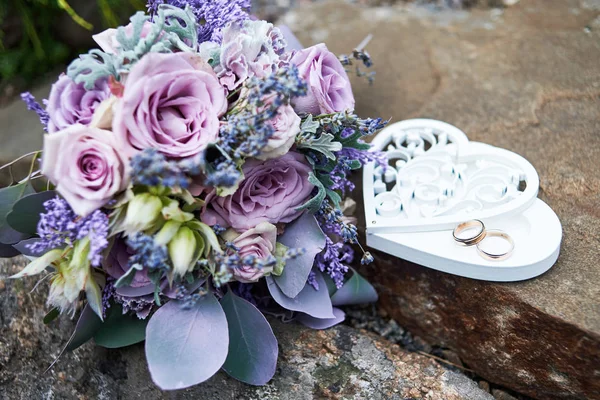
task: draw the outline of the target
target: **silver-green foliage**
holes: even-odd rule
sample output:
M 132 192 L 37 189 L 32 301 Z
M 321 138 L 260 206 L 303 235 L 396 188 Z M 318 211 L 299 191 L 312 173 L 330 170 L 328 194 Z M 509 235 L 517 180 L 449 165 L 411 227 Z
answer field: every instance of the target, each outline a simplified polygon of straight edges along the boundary
M 182 9 L 168 5 L 161 5 L 153 22 L 150 17 L 141 11 L 132 16 L 130 28 L 121 27 L 117 29 L 116 39 L 119 44 L 119 54 L 111 54 L 95 49 L 73 61 L 67 69 L 67 75 L 77 83 L 83 83 L 87 90 L 92 90 L 97 80 L 111 76 L 118 80 L 120 73 L 127 71 L 146 54 L 150 52 L 170 53 L 175 50 L 184 51 L 195 51 L 198 45 L 197 29 L 194 15 L 189 7 Z M 145 24 L 152 22 L 148 31 L 144 32 Z

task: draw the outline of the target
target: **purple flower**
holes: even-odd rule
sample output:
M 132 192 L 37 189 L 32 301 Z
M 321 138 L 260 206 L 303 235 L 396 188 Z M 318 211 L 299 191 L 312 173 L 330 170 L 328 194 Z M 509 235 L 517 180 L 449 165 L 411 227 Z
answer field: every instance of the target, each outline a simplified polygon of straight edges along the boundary
M 28 110 L 36 112 L 45 131 L 48 131 L 48 126 L 50 117 L 47 111 L 36 101 L 34 96 L 29 92 L 25 92 L 21 94 L 21 98 L 26 104 Z
M 262 222 L 269 222 L 273 224 L 291 222 L 303 212 L 297 209 L 309 198 L 314 187 L 308 180 L 309 174 L 313 171 L 304 156 L 295 152 L 289 152 L 282 157 L 265 161 L 250 159 L 243 165 L 243 171 L 245 178 L 240 184 L 238 190 L 232 195 L 221 197 L 214 191 L 206 198 L 207 207 L 202 216 L 203 221 L 210 225 L 230 226 L 241 232 L 253 228 Z
M 89 237 L 90 241 L 90 249 L 88 254 L 88 258 L 93 266 L 99 266 L 102 259 L 102 253 L 108 245 L 108 216 L 99 210 L 84 218 L 78 217 L 65 200 L 58 197 L 44 202 L 45 212 L 40 215 L 40 219 L 37 226 L 37 233 L 41 239 L 28 247 L 35 253 L 40 254 L 52 249 L 60 248 L 73 245 L 75 241 Z
M 254 76 L 259 77 L 264 77 L 276 71 L 279 66 L 279 60 L 285 46 L 280 30 L 266 21 L 248 21 L 233 23 L 223 30 L 223 39 L 220 49 L 220 63 L 214 69 L 223 85 L 231 91 L 237 88 L 247 79 Z M 219 45 L 213 42 L 206 42 L 201 44 L 200 51 L 205 59 L 210 58 L 210 54 L 218 50 Z
M 212 41 L 220 43 L 222 29 L 232 22 L 241 21 L 245 20 L 249 18 L 247 11 L 251 6 L 251 0 L 152 0 L 148 0 L 148 9 L 153 13 L 157 12 L 160 5 L 165 3 L 180 8 L 190 7 L 198 22 L 198 37 L 201 42 L 212 40 Z
M 123 151 L 116 141 L 112 132 L 77 124 L 53 134 L 45 135 L 42 165 L 42 173 L 56 186 L 56 190 L 62 195 L 77 214 L 84 217 L 101 207 L 113 199 L 114 195 L 122 191 L 128 186 L 129 168 L 128 160 L 124 159 Z
M 171 54 L 149 53 L 140 60 L 132 69 L 126 81 L 123 97 L 116 107 L 113 130 L 128 156 L 133 156 L 144 149 L 153 148 L 170 158 L 185 158 L 197 155 L 216 139 L 219 131 L 219 117 L 227 110 L 227 101 L 224 91 L 210 67 L 196 55 L 184 53 Z
M 75 124 L 89 125 L 92 121 L 93 114 L 101 102 L 108 98 L 111 94 L 107 80 L 98 80 L 94 89 L 89 91 L 84 88 L 82 84 L 77 84 L 63 73 L 52 87 L 46 108 L 50 118 L 48 125 L 48 132 L 53 133 L 64 129 Z
M 225 239 L 230 241 L 238 250 L 239 257 L 244 260 L 247 256 L 258 260 L 265 260 L 272 256 L 275 250 L 277 233 L 277 228 L 268 222 L 264 222 L 259 224 L 255 227 L 244 232 L 240 235 L 231 230 L 225 234 Z M 273 267 L 256 268 L 255 266 L 242 263 L 242 266 L 231 270 L 232 275 L 237 281 L 246 283 L 255 282 L 266 274 L 271 272 Z
M 134 251 L 127 246 L 124 240 L 116 240 L 112 248 L 103 263 L 103 269 L 113 278 L 117 280 L 121 277 L 130 269 L 129 260 L 134 253 Z M 141 271 L 136 271 L 134 278 L 129 286 L 135 288 L 148 286 L 151 282 L 147 275 L 147 270 L 145 269 Z
M 348 76 L 338 58 L 328 50 L 325 44 L 319 44 L 297 52 L 291 59 L 291 63 L 297 65 L 301 76 L 309 85 L 308 95 L 294 99 L 294 108 L 298 113 L 325 114 L 354 109 L 355 102 Z

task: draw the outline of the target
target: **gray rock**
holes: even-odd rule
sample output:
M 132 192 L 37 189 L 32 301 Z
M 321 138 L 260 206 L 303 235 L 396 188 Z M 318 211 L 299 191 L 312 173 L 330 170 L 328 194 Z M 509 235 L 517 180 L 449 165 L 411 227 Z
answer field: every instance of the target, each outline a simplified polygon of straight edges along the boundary
M 44 372 L 66 342 L 75 323 L 63 317 L 47 326 L 41 322 L 45 312 L 44 302 L 47 294 L 47 283 L 32 291 L 37 278 L 31 278 L 22 281 L 0 280 L 0 398 L 13 399 L 192 399 L 290 400 L 331 398 L 336 399 L 384 399 L 493 400 L 492 396 L 478 388 L 476 383 L 465 376 L 446 369 L 431 359 L 415 353 L 410 353 L 378 336 L 342 326 L 324 331 L 314 331 L 295 324 L 284 324 L 272 320 L 272 325 L 280 344 L 278 368 L 274 379 L 264 387 L 248 386 L 220 373 L 201 385 L 177 392 L 162 392 L 152 384 L 147 367 L 142 344 L 118 350 L 107 350 L 88 343 L 73 352 L 65 354 L 48 372 Z M 21 269 L 26 264 L 22 258 L 0 261 L 0 277 L 4 278 Z
M 379 116 L 396 121 L 420 116 L 444 120 L 463 129 L 471 139 L 513 150 L 530 160 L 540 175 L 540 197 L 556 211 L 563 224 L 564 238 L 559 261 L 546 275 L 525 282 L 505 284 L 481 282 L 448 275 L 377 252 L 375 265 L 361 269 L 379 288 L 380 304 L 397 323 L 433 344 L 454 350 L 467 366 L 489 381 L 536 398 L 600 398 L 600 270 L 598 266 L 598 238 L 600 234 L 600 180 L 598 176 L 600 153 L 600 68 L 600 30 L 586 27 L 598 18 L 600 9 L 580 0 L 527 0 L 505 10 L 444 11 L 412 5 L 367 8 L 334 1 L 297 9 L 280 19 L 292 28 L 306 46 L 323 40 L 335 53 L 347 53 L 370 32 L 375 36 L 368 48 L 375 62 L 377 77 L 373 87 L 354 79 L 354 91 L 360 116 Z

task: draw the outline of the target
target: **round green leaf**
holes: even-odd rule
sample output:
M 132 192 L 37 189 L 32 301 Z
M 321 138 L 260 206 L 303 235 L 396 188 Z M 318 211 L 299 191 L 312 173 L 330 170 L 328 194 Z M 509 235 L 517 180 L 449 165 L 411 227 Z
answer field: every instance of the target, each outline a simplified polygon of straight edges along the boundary
M 243 382 L 254 385 L 264 385 L 272 378 L 275 372 L 278 354 L 278 344 L 270 325 L 261 312 L 252 304 L 228 291 L 221 301 L 221 305 L 226 315 L 229 328 L 229 351 L 223 369 L 231 376 Z
M 58 194 L 54 191 L 45 191 L 45 192 L 29 194 L 25 196 L 16 202 L 6 218 L 8 225 L 17 231 L 23 233 L 33 235 L 37 233 L 37 225 L 39 221 L 41 213 L 45 212 L 44 202 L 53 198 Z
M 95 343 L 100 346 L 108 348 L 119 348 L 129 346 L 141 342 L 145 339 L 145 330 L 149 320 L 143 320 L 134 315 L 126 314 L 122 314 L 122 307 L 117 304 L 113 304 L 110 309 L 105 321 L 101 326 L 94 336 Z
M 353 275 L 342 287 L 335 292 L 331 298 L 331 301 L 334 306 L 351 305 L 361 304 L 375 302 L 379 299 L 376 291 L 371 284 L 354 270 L 353 271 Z
M 15 244 L 25 239 L 29 236 L 15 230 L 10 226 L 8 224 L 6 219 L 8 213 L 12 210 L 14 205 L 22 196 L 34 193 L 34 189 L 29 184 L 24 183 L 0 189 L 0 243 L 7 244 Z
M 155 314 L 151 317 L 146 330 L 146 339 L 145 348 L 149 371 L 155 384 L 164 390 L 170 390 L 181 389 L 198 384 L 210 378 L 222 367 L 226 359 L 229 345 L 228 325 L 226 316 L 220 304 L 212 293 L 204 295 L 196 304 L 189 308 L 183 308 L 179 301 L 170 301 L 158 309 Z

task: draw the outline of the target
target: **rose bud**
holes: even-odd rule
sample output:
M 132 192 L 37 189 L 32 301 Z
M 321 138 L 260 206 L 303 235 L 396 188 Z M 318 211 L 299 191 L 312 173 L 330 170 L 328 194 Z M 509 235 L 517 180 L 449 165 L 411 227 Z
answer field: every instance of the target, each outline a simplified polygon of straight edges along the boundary
M 126 232 L 131 233 L 143 231 L 152 227 L 157 220 L 161 213 L 163 206 L 160 198 L 148 193 L 143 193 L 135 196 L 128 204 L 124 226 Z
M 190 270 L 193 269 L 197 243 L 196 238 L 192 230 L 187 227 L 181 227 L 168 244 L 168 250 L 174 269 L 175 274 L 182 277 Z

